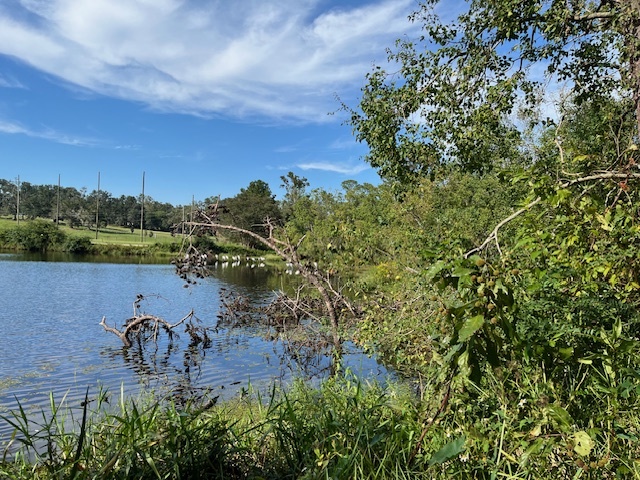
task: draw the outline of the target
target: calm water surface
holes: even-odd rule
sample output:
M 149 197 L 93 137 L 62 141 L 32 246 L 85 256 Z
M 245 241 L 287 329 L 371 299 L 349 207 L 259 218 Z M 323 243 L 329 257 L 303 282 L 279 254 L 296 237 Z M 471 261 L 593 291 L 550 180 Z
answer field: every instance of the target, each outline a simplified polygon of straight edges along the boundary
M 249 385 L 264 389 L 274 381 L 287 381 L 300 372 L 300 363 L 286 354 L 283 344 L 266 340 L 264 328 L 213 330 L 217 323 L 221 289 L 247 295 L 257 301 L 267 301 L 283 280 L 263 269 L 231 268 L 214 270 L 213 276 L 187 288 L 170 265 L 43 261 L 39 258 L 0 253 L 0 415 L 16 409 L 18 402 L 30 411 L 48 407 L 50 392 L 58 400 L 66 396 L 67 403 L 80 403 L 88 386 L 92 394 L 102 387 L 119 394 L 121 387 L 128 395 L 150 390 L 163 395 L 183 391 L 209 390 L 212 395 L 231 396 Z M 189 337 L 185 334 L 171 346 L 165 341 L 160 341 L 157 349 L 123 349 L 120 339 L 102 329 L 99 323 L 104 315 L 108 325 L 120 327 L 133 313 L 133 302 L 139 293 L 147 298 L 141 305 L 143 311 L 175 323 L 192 309 L 205 327 L 210 327 L 211 347 L 204 349 L 188 349 Z M 352 351 L 345 358 L 345 364 L 364 377 L 385 377 L 388 373 L 383 367 L 351 347 Z M 321 376 L 328 363 L 328 358 L 317 356 L 312 361 L 313 368 L 304 370 L 304 374 Z M 11 432 L 9 425 L 0 418 L 0 444 Z

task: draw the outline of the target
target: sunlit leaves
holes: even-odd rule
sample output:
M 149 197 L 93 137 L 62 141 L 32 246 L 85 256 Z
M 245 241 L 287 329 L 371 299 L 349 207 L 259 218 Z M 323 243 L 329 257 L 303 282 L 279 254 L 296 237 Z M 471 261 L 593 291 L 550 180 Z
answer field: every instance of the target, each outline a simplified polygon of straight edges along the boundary
M 628 63 L 637 61 L 635 20 L 640 13 L 637 6 L 629 6 L 622 2 L 560 2 L 553 0 L 475 0 L 470 2 L 468 10 L 449 23 L 441 21 L 435 10 L 445 2 L 423 1 L 411 20 L 422 25 L 424 34 L 421 38 L 400 40 L 389 54 L 390 70 L 377 67 L 368 75 L 358 110 L 346 106 L 357 139 L 367 143 L 370 149 L 367 159 L 379 172 L 383 178 L 396 181 L 396 186 L 402 189 L 446 166 L 454 165 L 467 171 L 484 172 L 507 165 L 528 164 L 531 160 L 522 141 L 523 130 L 513 123 L 513 114 L 519 109 L 532 124 L 547 122 L 535 114 L 541 98 L 542 88 L 549 90 L 549 82 L 566 82 L 573 89 L 577 103 L 615 96 L 626 97 L 628 92 L 640 93 L 640 74 Z
M 461 327 L 458 332 L 458 342 L 465 342 L 474 334 L 484 325 L 485 321 L 484 315 L 476 315 L 476 316 L 466 319 Z

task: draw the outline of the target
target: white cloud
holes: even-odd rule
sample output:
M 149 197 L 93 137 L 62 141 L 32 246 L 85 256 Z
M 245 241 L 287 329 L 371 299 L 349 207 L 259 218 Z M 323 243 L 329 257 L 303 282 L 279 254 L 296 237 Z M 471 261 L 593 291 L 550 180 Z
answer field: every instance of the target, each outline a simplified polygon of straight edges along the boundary
M 295 145 L 284 145 L 275 149 L 274 148 L 274 152 L 279 153 L 290 153 L 295 152 L 299 150 L 299 146 Z
M 98 142 L 92 139 L 83 138 L 71 136 L 54 130 L 49 128 L 44 128 L 38 131 L 26 127 L 18 123 L 4 120 L 0 120 L 0 133 L 11 134 L 19 134 L 34 138 L 37 138 L 71 146 L 95 146 Z
M 348 165 L 343 163 L 321 162 L 310 162 L 306 163 L 302 163 L 295 165 L 302 170 L 319 170 L 339 173 L 347 175 L 354 175 L 362 172 L 370 168 L 368 165 L 361 164 L 353 165 Z
M 407 16 L 416 6 L 414 0 L 374 0 L 363 6 L 320 11 L 326 0 L 245 0 L 241 2 L 184 0 L 18 0 L 22 10 L 0 6 L 0 53 L 16 57 L 37 68 L 73 84 L 98 93 L 146 103 L 155 109 L 201 114 L 219 114 L 241 117 L 249 116 L 322 122 L 329 120 L 326 113 L 336 109 L 334 93 L 357 92 L 372 64 L 385 61 L 385 49 L 406 32 L 417 27 L 408 23 Z
M 15 123 L 0 121 L 0 132 L 4 133 L 13 134 L 25 134 L 29 131 L 24 127 Z
M 329 148 L 336 150 L 352 149 L 358 146 L 358 142 L 352 137 L 345 137 L 334 140 L 330 145 Z

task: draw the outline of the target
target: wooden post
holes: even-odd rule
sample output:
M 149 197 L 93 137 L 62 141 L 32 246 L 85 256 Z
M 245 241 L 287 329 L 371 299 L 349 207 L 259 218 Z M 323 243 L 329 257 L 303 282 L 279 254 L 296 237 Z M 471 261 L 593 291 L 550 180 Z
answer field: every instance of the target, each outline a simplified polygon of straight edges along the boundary
M 59 226 L 60 203 L 60 173 L 58 176 L 58 183 L 57 196 L 56 215 L 56 225 Z
M 17 187 L 16 208 L 16 220 L 18 225 L 19 225 L 20 219 L 20 177 L 18 174 L 17 181 Z
M 145 173 L 143 170 L 142 181 L 142 189 L 141 210 L 141 219 L 140 221 L 141 239 L 142 244 L 144 241 L 144 199 L 145 195 L 144 191 L 145 187 Z
M 100 186 L 100 170 L 98 173 L 98 184 L 97 188 L 96 205 L 96 237 L 94 238 L 98 239 L 99 225 L 99 206 Z

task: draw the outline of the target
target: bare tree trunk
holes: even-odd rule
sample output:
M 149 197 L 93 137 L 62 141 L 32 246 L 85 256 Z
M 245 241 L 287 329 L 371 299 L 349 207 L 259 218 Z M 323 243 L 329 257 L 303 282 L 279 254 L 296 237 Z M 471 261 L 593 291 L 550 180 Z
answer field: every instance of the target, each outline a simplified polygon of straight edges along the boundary
M 638 138 L 640 139 L 640 0 L 626 0 L 626 9 L 623 9 L 620 16 L 620 26 L 618 31 L 624 37 L 626 45 L 624 49 L 627 57 L 628 65 L 628 81 L 632 94 Z

